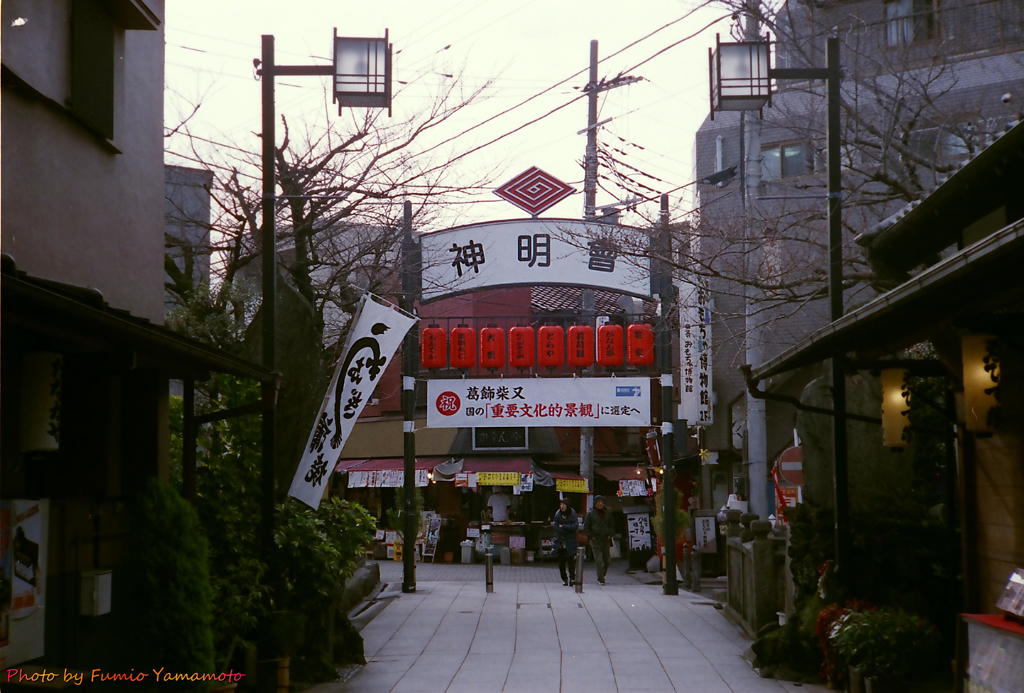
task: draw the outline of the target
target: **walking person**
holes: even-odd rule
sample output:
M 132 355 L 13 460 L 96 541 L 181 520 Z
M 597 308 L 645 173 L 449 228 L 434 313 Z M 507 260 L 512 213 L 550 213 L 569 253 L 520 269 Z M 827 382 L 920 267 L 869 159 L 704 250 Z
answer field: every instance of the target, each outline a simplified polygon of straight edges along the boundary
M 554 516 L 553 524 L 555 528 L 555 541 L 559 565 L 559 570 L 563 585 L 570 585 L 575 582 L 575 556 L 577 548 L 576 533 L 578 529 L 578 515 L 563 498 L 559 502 L 559 507 Z
M 587 516 L 585 520 L 584 528 L 589 538 L 589 543 L 594 557 L 598 582 L 604 585 L 609 562 L 609 550 L 611 538 L 614 532 L 614 526 L 611 511 L 606 507 L 604 497 L 599 495 L 594 498 L 594 507 Z

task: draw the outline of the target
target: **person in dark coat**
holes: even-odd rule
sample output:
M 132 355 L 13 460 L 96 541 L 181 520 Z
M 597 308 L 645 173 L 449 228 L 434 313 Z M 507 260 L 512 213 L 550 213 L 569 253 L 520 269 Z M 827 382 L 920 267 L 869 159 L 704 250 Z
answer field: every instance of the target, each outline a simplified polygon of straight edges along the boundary
M 564 585 L 569 585 L 575 582 L 575 556 L 577 548 L 576 533 L 578 529 L 578 515 L 563 498 L 559 503 L 559 507 L 554 516 L 553 524 L 555 528 L 555 543 L 559 564 L 560 575 Z
M 594 498 L 594 506 L 586 518 L 584 526 L 595 561 L 598 583 L 604 584 L 609 562 L 609 551 L 611 538 L 615 530 L 611 511 L 606 507 L 604 497 L 599 495 Z

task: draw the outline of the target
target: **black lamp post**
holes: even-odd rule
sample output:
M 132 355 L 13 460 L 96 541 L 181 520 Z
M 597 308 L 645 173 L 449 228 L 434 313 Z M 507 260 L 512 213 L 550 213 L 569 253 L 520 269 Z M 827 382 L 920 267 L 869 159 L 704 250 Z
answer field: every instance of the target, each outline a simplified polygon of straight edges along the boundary
M 384 38 L 339 37 L 335 31 L 333 42 L 334 63 L 329 65 L 275 65 L 274 35 L 262 35 L 262 53 L 258 68 L 262 81 L 262 218 L 261 241 L 262 275 L 262 363 L 269 371 L 276 371 L 275 337 L 276 333 L 276 178 L 275 155 L 276 125 L 274 81 L 277 76 L 334 76 L 334 101 L 341 106 L 384 108 L 391 108 L 391 50 L 386 31 Z M 273 547 L 273 511 L 275 496 L 274 450 L 277 389 L 276 383 L 264 383 L 263 390 L 261 496 L 261 514 L 260 537 L 264 555 L 269 555 Z
M 760 110 L 771 103 L 771 80 L 801 80 L 824 79 L 827 84 L 827 171 L 829 283 L 828 288 L 831 321 L 838 320 L 843 314 L 840 134 L 840 55 L 838 38 L 830 37 L 827 41 L 827 64 L 825 68 L 771 68 L 770 63 L 770 40 L 721 43 L 716 36 L 716 50 L 709 49 L 709 64 L 712 120 L 716 111 L 739 110 Z M 848 451 L 847 446 L 845 380 L 841 357 L 833 355 L 832 364 L 835 528 L 834 532 L 836 566 L 844 566 L 849 557 L 849 504 L 847 484 Z

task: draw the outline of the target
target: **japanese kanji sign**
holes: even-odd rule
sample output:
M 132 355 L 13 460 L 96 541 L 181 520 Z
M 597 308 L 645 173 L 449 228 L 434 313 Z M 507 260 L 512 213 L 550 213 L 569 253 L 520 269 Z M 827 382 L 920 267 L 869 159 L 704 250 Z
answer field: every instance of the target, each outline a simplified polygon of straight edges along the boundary
M 521 484 L 521 477 L 519 472 L 478 472 L 478 484 L 482 486 L 490 485 L 494 486 L 498 485 L 515 486 Z
M 344 353 L 335 372 L 309 437 L 288 494 L 317 509 L 324 491 L 328 470 L 333 469 L 348 437 L 367 401 L 370 397 L 384 368 L 416 320 L 393 309 L 379 304 L 367 297 L 354 319 Z
M 572 187 L 536 167 L 531 167 L 495 190 L 495 194 L 523 210 L 532 216 L 536 216 L 567 197 L 575 191 Z
M 556 490 L 560 492 L 575 493 L 589 493 L 588 485 L 586 479 L 575 479 L 555 478 Z
M 649 260 L 642 260 L 636 251 L 646 247 L 646 238 L 640 230 L 628 227 L 575 220 L 551 219 L 503 221 L 462 226 L 422 236 L 422 294 L 424 300 L 436 299 L 446 295 L 495 286 L 553 284 L 596 287 L 641 296 L 651 296 Z
M 652 547 L 650 529 L 650 516 L 646 513 L 631 513 L 626 515 L 627 525 L 627 530 L 629 538 L 629 550 L 635 550 L 649 549 Z
M 697 284 L 683 281 L 679 283 L 680 325 L 680 341 L 681 375 L 680 402 L 678 416 L 692 426 L 709 426 L 713 424 L 711 326 L 711 310 L 709 294 L 706 288 Z
M 511 425 L 561 427 L 590 426 L 650 426 L 650 380 L 645 378 L 496 378 L 492 379 L 457 379 L 429 380 L 427 384 L 427 426 L 435 428 L 506 426 Z

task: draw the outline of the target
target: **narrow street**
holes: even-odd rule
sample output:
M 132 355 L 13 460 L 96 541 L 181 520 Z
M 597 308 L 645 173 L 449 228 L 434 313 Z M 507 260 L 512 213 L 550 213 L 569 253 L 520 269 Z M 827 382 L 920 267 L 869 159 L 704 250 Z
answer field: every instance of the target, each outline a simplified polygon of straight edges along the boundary
M 486 595 L 482 565 L 418 565 L 417 592 L 401 595 L 401 564 L 382 562 L 383 595 L 388 604 L 363 631 L 367 664 L 347 682 L 318 685 L 310 693 L 409 691 L 458 692 L 688 691 L 704 693 L 776 692 L 786 690 L 826 690 L 822 687 L 759 678 L 744 656 L 751 643 L 706 596 L 681 590 L 678 597 L 663 596 L 660 585 L 643 584 L 653 577 L 647 573 L 626 574 L 623 561 L 612 565 L 606 586 L 593 583 L 593 564 L 588 564 L 583 594 L 561 584 L 555 565 L 495 566 L 494 592 Z

